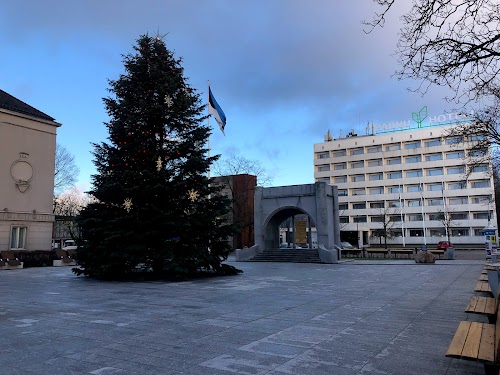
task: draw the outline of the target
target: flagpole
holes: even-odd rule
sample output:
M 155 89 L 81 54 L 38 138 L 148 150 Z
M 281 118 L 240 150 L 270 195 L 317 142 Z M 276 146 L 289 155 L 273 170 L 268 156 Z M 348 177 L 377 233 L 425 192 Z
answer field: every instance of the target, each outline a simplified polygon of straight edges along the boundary
M 424 206 L 423 187 L 424 189 L 423 183 L 420 183 L 421 204 L 422 217 L 423 229 L 424 243 L 422 246 L 422 250 L 427 250 L 426 234 L 425 215 L 424 210 Z
M 400 186 L 399 184 L 399 199 L 400 209 L 401 223 L 403 242 L 403 247 L 405 247 L 405 236 L 404 219 L 403 208 L 404 204 L 402 204 L 401 194 L 402 188 L 401 184 Z
M 210 114 L 209 110 L 210 102 L 210 82 L 211 81 L 207 80 L 208 86 L 207 97 L 208 95 L 207 108 L 207 113 L 208 117 L 207 119 L 208 123 L 207 125 L 209 129 L 209 133 L 207 145 L 208 147 L 208 158 L 210 158 L 210 138 L 211 134 L 210 127 Z M 212 164 L 209 164 L 208 173 L 208 179 L 210 179 L 211 165 Z

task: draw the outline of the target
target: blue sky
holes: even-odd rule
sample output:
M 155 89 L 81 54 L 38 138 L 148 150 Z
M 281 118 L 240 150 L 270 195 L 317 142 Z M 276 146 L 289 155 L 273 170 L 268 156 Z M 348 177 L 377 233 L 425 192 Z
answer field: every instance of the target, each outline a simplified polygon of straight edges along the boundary
M 454 105 L 443 101 L 446 91 L 434 88 L 424 96 L 406 90 L 417 85 L 408 81 L 401 82 L 390 76 L 399 64 L 394 52 L 402 8 L 395 9 L 384 28 L 369 34 L 364 34 L 362 20 L 369 19 L 377 9 L 371 0 L 205 0 L 148 0 L 142 1 L 120 0 L 68 0 L 25 1 L 3 0 L 0 14 L 0 88 L 53 117 L 63 125 L 58 130 L 57 141 L 72 152 L 79 167 L 78 186 L 87 189 L 94 170 L 91 142 L 103 142 L 108 137 L 104 123 L 107 119 L 102 98 L 108 96 L 108 79 L 116 79 L 123 72 L 122 55 L 132 52 L 132 46 L 141 34 L 165 34 L 166 46 L 182 59 L 190 85 L 206 96 L 209 79 L 213 93 L 227 117 L 225 138 L 212 121 L 211 151 L 226 157 L 232 154 L 259 161 L 273 178 L 274 186 L 313 183 L 313 144 L 321 142 L 329 128 L 334 138 L 353 129 L 360 134 L 364 133 L 367 122 L 384 123 L 397 120 L 409 120 L 412 113 L 427 105 L 431 116 L 455 109 Z

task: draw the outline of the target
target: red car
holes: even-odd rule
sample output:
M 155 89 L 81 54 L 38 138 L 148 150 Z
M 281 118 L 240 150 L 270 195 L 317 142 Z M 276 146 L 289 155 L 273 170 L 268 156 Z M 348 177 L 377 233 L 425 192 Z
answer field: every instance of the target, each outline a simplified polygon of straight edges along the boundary
M 448 250 L 446 249 L 451 248 L 454 246 L 448 241 L 440 241 L 437 245 L 437 250 Z

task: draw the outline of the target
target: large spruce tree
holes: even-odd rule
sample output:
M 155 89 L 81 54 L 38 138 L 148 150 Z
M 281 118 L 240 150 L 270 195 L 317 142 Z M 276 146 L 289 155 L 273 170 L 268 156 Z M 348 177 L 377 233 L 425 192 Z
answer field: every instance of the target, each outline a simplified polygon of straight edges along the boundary
M 110 119 L 106 124 L 109 132 L 108 142 L 94 145 L 95 164 L 98 173 L 92 176 L 94 186 L 90 192 L 96 201 L 83 210 L 79 218 L 80 238 L 77 256 L 81 268 L 73 270 L 78 274 L 106 278 L 127 278 L 136 275 L 152 275 L 156 277 L 188 275 L 201 271 L 220 273 L 234 273 L 238 270 L 222 264 L 231 250 L 226 240 L 233 228 L 225 221 L 229 208 L 229 202 L 208 179 L 207 172 L 217 157 L 208 157 L 206 146 L 211 130 L 205 124 L 204 105 L 196 91 L 187 84 L 180 61 L 166 47 L 162 37 L 140 36 L 134 48 L 135 52 L 124 57 L 125 72 L 118 80 L 109 82 L 112 97 L 103 99 Z

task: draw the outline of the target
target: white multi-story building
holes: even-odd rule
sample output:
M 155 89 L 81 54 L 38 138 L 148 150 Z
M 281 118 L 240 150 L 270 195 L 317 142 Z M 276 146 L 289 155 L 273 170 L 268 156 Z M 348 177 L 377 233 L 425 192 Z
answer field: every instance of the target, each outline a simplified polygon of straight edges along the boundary
M 446 131 L 451 125 L 420 128 L 359 136 L 352 133 L 346 138 L 332 139 L 328 133 L 325 142 L 314 145 L 314 176 L 316 181 L 324 181 L 338 187 L 341 237 L 361 246 L 384 244 L 386 239 L 389 245 L 418 247 L 425 245 L 433 247 L 440 241 L 450 240 L 456 247 L 484 246 L 485 240 L 483 232 L 485 227 L 497 227 L 493 198 L 494 186 L 490 162 L 473 166 L 467 165 L 470 148 L 475 139 L 471 139 L 461 142 L 456 138 L 446 137 Z

